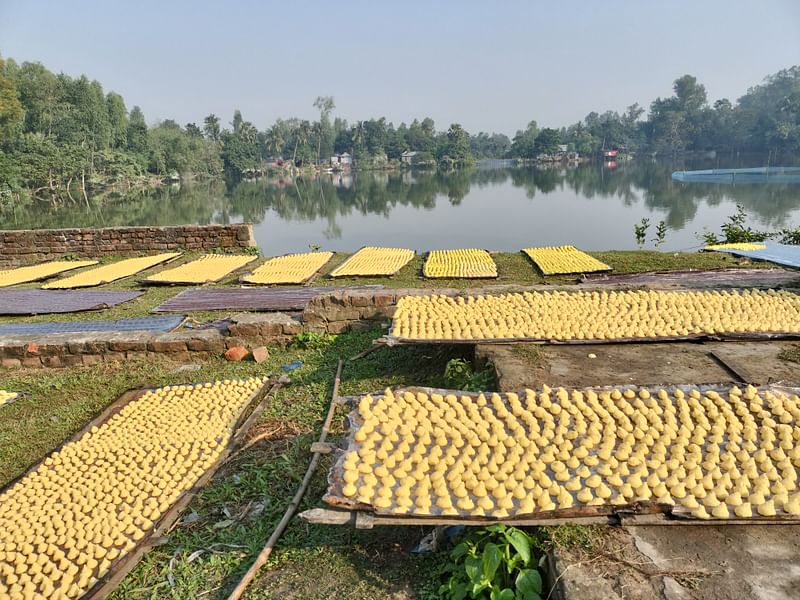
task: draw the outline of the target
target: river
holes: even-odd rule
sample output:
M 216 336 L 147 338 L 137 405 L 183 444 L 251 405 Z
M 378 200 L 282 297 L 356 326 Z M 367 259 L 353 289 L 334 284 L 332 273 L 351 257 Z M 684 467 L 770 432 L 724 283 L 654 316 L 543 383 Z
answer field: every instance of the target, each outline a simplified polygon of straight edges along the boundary
M 422 250 L 457 247 L 480 247 L 492 250 L 516 251 L 530 245 L 572 244 L 587 250 L 635 249 L 634 224 L 647 217 L 651 224 L 646 247 L 652 248 L 656 225 L 663 220 L 668 227 L 662 250 L 687 250 L 700 246 L 703 230 L 716 230 L 736 209 L 736 204 L 743 204 L 753 228 L 778 229 L 800 226 L 800 184 L 760 184 L 738 185 L 683 183 L 670 179 L 673 170 L 697 168 L 762 166 L 760 162 L 741 160 L 668 163 L 639 159 L 615 165 L 595 163 L 547 168 L 484 168 L 446 173 L 419 171 L 334 174 L 299 179 L 246 181 L 235 184 L 197 182 L 115 197 L 81 206 L 53 207 L 40 203 L 0 209 L 0 229 L 45 228 L 88 226 L 157 225 L 252 222 L 257 242 L 266 256 L 302 251 L 312 246 L 338 251 L 352 251 L 364 245 L 390 245 Z

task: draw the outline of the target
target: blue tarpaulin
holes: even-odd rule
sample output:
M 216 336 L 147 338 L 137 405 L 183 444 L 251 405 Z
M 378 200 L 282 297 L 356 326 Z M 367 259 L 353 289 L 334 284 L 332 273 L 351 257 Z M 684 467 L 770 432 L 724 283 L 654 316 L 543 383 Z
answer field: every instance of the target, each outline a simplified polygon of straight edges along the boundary
M 796 268 L 800 268 L 800 246 L 782 244 L 771 242 L 757 242 L 757 243 L 766 245 L 766 248 L 758 250 L 745 250 L 721 248 L 712 250 L 769 262 L 784 266 Z
M 132 331 L 167 332 L 178 327 L 185 317 L 181 315 L 171 316 L 136 318 L 117 320 L 82 321 L 66 322 L 49 322 L 0 325 L 0 336 L 11 335 L 97 332 Z
M 734 184 L 763 183 L 800 183 L 800 167 L 757 167 L 755 168 L 725 169 L 719 169 L 688 171 L 678 171 L 672 173 L 672 180 L 684 182 L 711 183 Z

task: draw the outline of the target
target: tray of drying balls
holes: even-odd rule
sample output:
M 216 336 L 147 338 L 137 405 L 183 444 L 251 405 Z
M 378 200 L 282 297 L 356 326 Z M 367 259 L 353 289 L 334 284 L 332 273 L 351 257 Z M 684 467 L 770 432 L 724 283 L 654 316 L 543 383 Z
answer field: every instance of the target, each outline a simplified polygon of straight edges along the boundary
M 252 378 L 128 391 L 73 438 L 0 491 L 0 597 L 104 598 L 152 545 L 167 531 L 182 509 L 228 455 L 231 445 L 252 422 L 253 409 L 264 395 L 269 380 Z
M 324 501 L 335 507 L 412 520 L 497 520 L 509 522 L 531 518 L 583 517 L 621 513 L 661 513 L 698 522 L 775 520 L 800 522 L 800 490 L 797 483 L 800 455 L 800 388 L 776 386 L 682 385 L 642 387 L 625 385 L 578 389 L 544 388 L 513 393 L 480 393 L 424 388 L 403 388 L 349 398 L 349 434 L 336 455 Z

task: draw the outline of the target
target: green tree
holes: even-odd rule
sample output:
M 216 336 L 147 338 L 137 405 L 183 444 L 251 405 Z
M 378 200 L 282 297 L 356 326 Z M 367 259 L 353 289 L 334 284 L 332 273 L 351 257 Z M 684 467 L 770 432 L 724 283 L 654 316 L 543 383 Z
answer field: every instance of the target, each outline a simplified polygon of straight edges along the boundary
M 527 124 L 526 130 L 518 130 L 512 140 L 511 146 L 508 152 L 508 156 L 512 158 L 521 158 L 530 159 L 535 157 L 535 139 L 539 132 L 537 122 L 533 120 Z
M 21 102 L 18 97 L 15 82 L 4 74 L 5 66 L 4 61 L 0 57 L 0 144 L 11 139 L 21 128 L 24 114 Z
M 212 113 L 205 117 L 203 130 L 207 138 L 215 142 L 219 142 L 221 133 L 220 121 L 218 117 Z
M 131 152 L 140 157 L 146 157 L 148 150 L 147 127 L 144 115 L 139 106 L 133 106 L 130 112 L 129 116 L 127 132 L 127 149 Z
M 446 166 L 464 166 L 472 163 L 474 161 L 470 148 L 470 139 L 469 135 L 460 124 L 454 123 L 449 128 L 446 134 L 446 141 L 440 146 L 439 151 L 438 159 L 440 163 Z
M 560 139 L 558 130 L 550 128 L 543 128 L 535 138 L 534 149 L 535 154 L 554 154 L 558 152 L 558 147 L 560 143 Z
M 319 163 L 322 156 L 330 156 L 333 152 L 335 137 L 335 133 L 332 125 L 330 121 L 330 116 L 335 107 L 334 97 L 330 96 L 318 96 L 312 105 L 319 110 L 320 116 L 319 121 L 316 123 L 315 132 L 317 140 L 317 159 Z
M 110 91 L 106 96 L 106 102 L 111 132 L 111 148 L 124 148 L 127 143 L 127 131 L 128 119 L 127 112 L 123 98 L 118 94 Z

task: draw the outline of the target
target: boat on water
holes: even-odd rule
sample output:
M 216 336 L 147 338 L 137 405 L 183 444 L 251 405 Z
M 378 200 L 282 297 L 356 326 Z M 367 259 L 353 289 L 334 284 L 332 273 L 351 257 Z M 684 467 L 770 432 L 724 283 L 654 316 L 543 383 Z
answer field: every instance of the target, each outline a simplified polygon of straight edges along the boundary
M 672 179 L 677 181 L 686 182 L 735 184 L 764 183 L 800 183 L 800 167 L 787 167 L 775 166 L 773 167 L 761 167 L 730 169 L 719 169 L 684 171 L 677 171 L 672 173 Z

